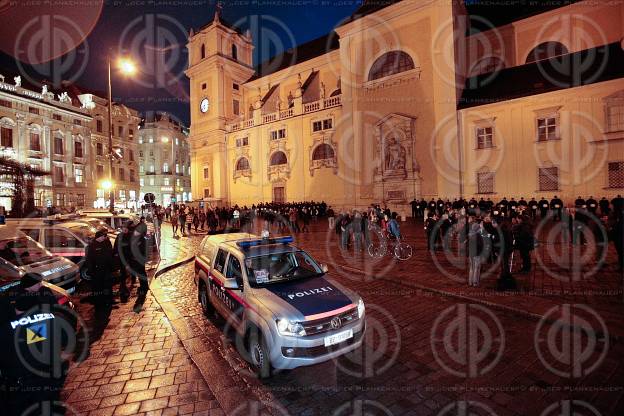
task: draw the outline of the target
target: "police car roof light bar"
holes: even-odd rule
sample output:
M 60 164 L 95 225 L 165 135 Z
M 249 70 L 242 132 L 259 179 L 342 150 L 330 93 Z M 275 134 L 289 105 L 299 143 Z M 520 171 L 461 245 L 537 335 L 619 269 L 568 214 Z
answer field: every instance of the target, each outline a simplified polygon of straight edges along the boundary
M 247 248 L 255 246 L 270 244 L 288 244 L 293 242 L 294 238 L 291 236 L 284 236 L 282 237 L 278 237 L 266 239 L 257 239 L 241 241 L 238 241 L 237 244 L 240 248 Z

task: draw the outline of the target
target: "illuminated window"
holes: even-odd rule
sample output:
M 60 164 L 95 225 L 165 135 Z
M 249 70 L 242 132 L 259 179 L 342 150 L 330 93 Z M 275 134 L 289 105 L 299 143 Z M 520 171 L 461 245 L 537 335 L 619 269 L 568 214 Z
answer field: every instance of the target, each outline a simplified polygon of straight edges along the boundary
M 333 159 L 335 154 L 333 148 L 328 144 L 325 143 L 321 144 L 315 148 L 312 156 L 312 160 L 320 160 Z
M 400 51 L 392 51 L 383 55 L 375 61 L 370 70 L 368 80 L 371 81 L 389 76 L 414 69 L 414 63 L 411 57 L 407 53 Z

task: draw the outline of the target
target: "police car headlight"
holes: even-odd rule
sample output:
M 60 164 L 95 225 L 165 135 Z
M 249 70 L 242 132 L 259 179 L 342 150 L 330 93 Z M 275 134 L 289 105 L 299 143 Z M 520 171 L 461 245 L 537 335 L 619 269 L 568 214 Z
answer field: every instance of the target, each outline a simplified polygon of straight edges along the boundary
M 364 303 L 362 299 L 359 299 L 357 307 L 358 317 L 358 319 L 361 319 L 364 315 L 365 311 L 365 307 Z
M 278 330 L 281 335 L 296 336 L 306 336 L 305 329 L 300 323 L 296 322 L 292 322 L 285 319 L 277 319 L 276 322 Z

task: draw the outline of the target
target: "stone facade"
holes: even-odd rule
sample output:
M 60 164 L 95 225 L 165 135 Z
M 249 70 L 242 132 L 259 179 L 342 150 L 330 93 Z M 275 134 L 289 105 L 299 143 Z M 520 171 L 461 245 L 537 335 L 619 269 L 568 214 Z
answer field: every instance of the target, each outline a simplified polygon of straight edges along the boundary
M 467 102 L 465 98 L 478 89 L 533 61 L 610 44 L 623 38 L 622 22 L 624 6 L 607 2 L 596 7 L 579 3 L 467 36 L 467 30 L 475 21 L 460 4 L 420 1 L 397 1 L 338 26 L 332 34 L 289 51 L 254 69 L 251 36 L 240 32 L 215 15 L 215 20 L 192 35 L 188 44 L 191 99 L 191 132 L 193 195 L 218 204 L 250 204 L 260 201 L 324 200 L 336 206 L 361 207 L 380 202 L 400 208 L 413 198 L 448 198 L 476 196 L 476 174 L 496 170 L 493 197 L 531 197 L 541 190 L 537 177 L 551 171 L 537 171 L 558 163 L 544 146 L 535 140 L 539 113 L 550 108 L 558 112 L 593 106 L 588 116 L 599 126 L 605 111 L 603 99 L 613 102 L 624 86 L 622 78 L 580 84 L 577 89 L 566 87 L 541 92 L 539 84 L 526 86 L 520 97 L 507 97 L 495 104 Z M 586 174 L 577 175 L 577 181 L 562 178 L 555 192 L 568 199 L 577 193 L 610 195 L 619 192 L 617 187 L 604 185 L 607 170 L 616 168 L 611 159 L 593 158 L 588 164 L 599 171 L 590 182 Z M 474 144 L 478 121 L 480 140 L 488 142 L 491 134 L 487 120 L 495 120 L 497 146 L 485 151 Z M 573 122 L 558 138 L 564 147 L 573 143 L 583 128 Z M 619 161 L 619 142 L 607 140 L 613 162 Z M 571 103 L 570 98 L 588 96 L 597 101 L 593 104 Z M 497 164 L 481 162 L 489 151 Z M 600 29 L 587 37 L 580 32 L 590 32 L 590 26 Z

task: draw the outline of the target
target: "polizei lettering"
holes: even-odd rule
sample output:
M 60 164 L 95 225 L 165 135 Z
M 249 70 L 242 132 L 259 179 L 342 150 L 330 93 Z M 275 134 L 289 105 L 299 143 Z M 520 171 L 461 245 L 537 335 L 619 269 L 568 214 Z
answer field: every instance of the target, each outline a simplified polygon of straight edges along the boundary
M 42 321 L 55 318 L 52 313 L 42 313 L 40 314 L 36 314 L 31 316 L 23 317 L 17 320 L 11 322 L 12 329 L 14 329 L 18 326 L 28 325 Z
M 324 292 L 328 292 L 333 290 L 332 287 L 327 286 L 327 287 L 316 288 L 307 290 L 300 292 L 292 293 L 287 295 L 289 299 L 299 298 L 302 297 L 317 294 L 321 294 Z

